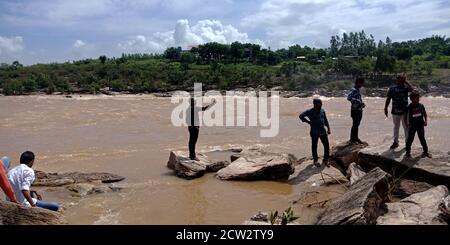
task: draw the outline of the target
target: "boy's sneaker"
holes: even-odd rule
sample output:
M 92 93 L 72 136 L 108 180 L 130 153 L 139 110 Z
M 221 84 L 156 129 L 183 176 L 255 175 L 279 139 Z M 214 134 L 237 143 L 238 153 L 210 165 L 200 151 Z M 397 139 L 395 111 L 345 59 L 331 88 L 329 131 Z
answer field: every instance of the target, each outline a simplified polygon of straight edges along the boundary
M 331 167 L 331 163 L 330 163 L 329 159 L 324 159 L 323 162 L 323 164 L 327 166 L 329 169 Z
M 394 142 L 390 148 L 391 149 L 393 150 L 398 148 L 399 146 L 399 144 L 395 142 Z

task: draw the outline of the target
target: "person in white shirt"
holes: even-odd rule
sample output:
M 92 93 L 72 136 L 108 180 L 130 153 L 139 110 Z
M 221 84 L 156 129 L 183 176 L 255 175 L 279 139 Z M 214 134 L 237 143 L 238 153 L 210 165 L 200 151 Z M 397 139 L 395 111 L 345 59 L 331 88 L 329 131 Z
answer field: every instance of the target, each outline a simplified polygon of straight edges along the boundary
M 32 184 L 35 179 L 35 173 L 32 167 L 34 163 L 35 157 L 33 152 L 28 151 L 23 153 L 20 158 L 20 165 L 14 168 L 8 172 L 8 179 L 12 186 L 16 196 L 18 203 L 28 207 L 38 207 L 48 209 L 54 211 L 59 211 L 59 205 L 55 203 L 51 203 L 43 202 L 41 196 L 37 192 L 30 189 Z

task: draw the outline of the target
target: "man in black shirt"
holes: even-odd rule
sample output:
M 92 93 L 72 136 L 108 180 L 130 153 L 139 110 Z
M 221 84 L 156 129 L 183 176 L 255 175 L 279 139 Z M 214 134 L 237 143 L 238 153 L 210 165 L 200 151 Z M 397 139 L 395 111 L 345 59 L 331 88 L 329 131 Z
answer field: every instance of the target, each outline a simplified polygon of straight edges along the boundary
M 426 142 L 424 129 L 428 124 L 428 117 L 425 108 L 423 104 L 419 103 L 420 99 L 420 94 L 416 92 L 412 92 L 410 96 L 411 102 L 407 109 L 407 115 L 409 131 L 407 140 L 406 151 L 407 155 L 410 155 L 411 149 L 412 144 L 414 140 L 416 132 L 417 132 L 420 142 L 423 148 L 423 156 L 429 157 L 427 142 Z
M 199 131 L 200 125 L 198 113 L 201 111 L 206 111 L 216 103 L 214 99 L 213 103 L 207 106 L 203 107 L 197 107 L 195 104 L 195 99 L 191 97 L 189 111 L 191 111 L 187 113 L 187 121 L 189 133 L 189 158 L 192 160 L 199 161 L 199 160 L 196 156 L 196 154 L 195 149 L 199 134 Z
M 392 109 L 391 113 L 393 118 L 394 126 L 394 142 L 390 149 L 395 149 L 399 147 L 399 135 L 400 123 L 402 123 L 404 129 L 405 137 L 405 141 L 407 141 L 408 133 L 406 122 L 406 115 L 408 103 L 408 94 L 413 91 L 413 87 L 411 85 L 407 80 L 405 76 L 398 76 L 397 79 L 397 84 L 394 86 L 389 88 L 386 102 L 384 111 L 387 118 L 388 116 L 388 108 L 392 99 Z

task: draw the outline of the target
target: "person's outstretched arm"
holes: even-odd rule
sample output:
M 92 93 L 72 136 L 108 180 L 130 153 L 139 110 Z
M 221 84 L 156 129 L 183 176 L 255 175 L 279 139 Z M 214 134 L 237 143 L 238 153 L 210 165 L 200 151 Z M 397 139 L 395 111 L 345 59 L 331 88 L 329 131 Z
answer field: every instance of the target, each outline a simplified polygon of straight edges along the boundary
M 216 100 L 214 99 L 212 103 L 204 107 L 202 107 L 202 111 L 205 111 L 212 107 L 212 106 L 216 104 Z
M 405 84 L 408 91 L 408 92 L 412 92 L 414 89 L 414 88 L 409 81 L 405 78 Z

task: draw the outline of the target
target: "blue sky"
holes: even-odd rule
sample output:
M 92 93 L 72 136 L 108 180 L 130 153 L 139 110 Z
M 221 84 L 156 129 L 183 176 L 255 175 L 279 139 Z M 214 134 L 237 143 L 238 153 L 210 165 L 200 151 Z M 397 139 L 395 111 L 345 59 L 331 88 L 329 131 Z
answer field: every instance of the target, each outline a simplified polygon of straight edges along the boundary
M 436 34 L 450 36 L 450 0 L 430 0 L 426 1 L 408 0 L 394 1 L 388 0 L 212 0 L 0 0 L 0 63 L 18 60 L 25 64 L 60 62 L 103 55 L 118 56 L 122 53 L 144 52 L 157 53 L 170 46 L 179 46 L 188 47 L 211 41 L 230 43 L 234 41 L 258 43 L 266 47 L 274 49 L 296 44 L 318 47 L 328 47 L 330 36 L 347 32 L 364 30 L 379 39 L 384 39 L 388 36 L 397 41 L 422 38 Z

